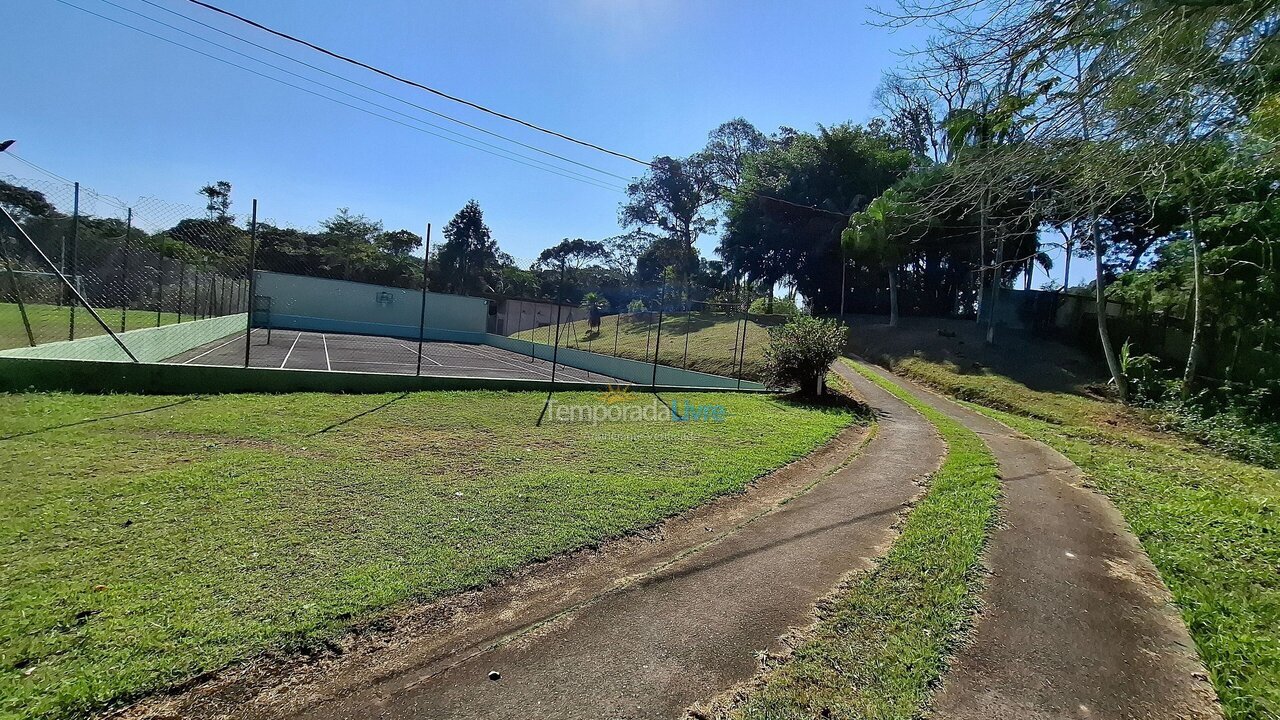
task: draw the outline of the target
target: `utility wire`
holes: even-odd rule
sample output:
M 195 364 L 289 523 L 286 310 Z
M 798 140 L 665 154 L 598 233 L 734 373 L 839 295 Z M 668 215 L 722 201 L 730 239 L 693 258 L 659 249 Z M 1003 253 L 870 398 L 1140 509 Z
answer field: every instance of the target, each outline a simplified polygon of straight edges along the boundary
M 187 0 L 194 4 L 244 23 L 283 39 L 299 44 L 336 59 L 365 69 L 401 83 L 426 91 L 449 100 L 549 135 L 648 167 L 650 163 L 630 155 L 603 147 L 529 122 L 400 76 L 366 63 L 340 54 L 305 40 L 271 28 L 245 17 L 200 0 Z
M 420 119 L 414 116 L 375 102 L 265 61 L 195 34 L 183 29 L 120 5 L 110 0 L 99 0 L 105 4 L 188 36 L 192 38 L 307 82 L 314 84 L 358 101 L 442 131 L 505 153 L 526 159 L 530 161 L 556 170 L 560 170 L 593 182 L 601 183 L 605 181 L 554 165 L 463 134 L 446 127 Z M 598 172 L 604 172 L 586 165 L 582 165 Z M 367 87 L 353 81 L 347 81 L 362 87 Z M 622 176 L 613 176 L 623 180 L 629 180 Z M 386 95 L 392 99 L 401 100 L 394 96 Z M 343 81 L 347 79 L 334 75 Z M 575 164 L 582 164 L 565 158 Z M 431 113 L 430 109 L 420 108 Z M 621 191 L 617 186 L 611 188 Z M 414 107 L 418 106 L 402 101 Z
M 544 149 L 503 135 L 488 129 L 440 112 L 335 73 L 224 30 L 166 7 L 150 0 L 139 0 L 155 8 L 251 46 L 337 79 L 471 129 L 534 151 L 620 180 L 629 181 L 630 177 L 619 175 Z M 183 30 L 178 31 L 197 37 Z M 122 7 L 128 12 L 138 13 Z M 111 2 L 114 7 L 121 7 Z
M 541 164 L 532 164 L 539 161 L 525 162 L 516 158 L 524 157 L 503 149 L 498 152 L 457 140 L 373 111 L 323 94 L 239 64 L 132 25 L 63 0 L 55 0 L 59 3 L 96 17 L 206 57 L 289 87 L 364 113 L 401 125 L 405 127 L 529 167 L 614 192 L 620 192 L 619 187 L 602 184 L 594 179 L 584 177 L 564 169 L 552 169 Z M 337 92 L 341 91 L 313 80 L 308 81 Z M 437 127 L 419 119 L 414 121 Z M 383 106 L 364 100 L 377 107 Z
M 362 68 L 395 81 L 436 95 L 455 102 L 564 140 L 649 167 L 653 164 L 627 154 L 606 148 L 489 108 L 479 104 L 395 74 L 359 60 L 341 54 L 306 40 L 272 28 L 245 17 L 200 0 L 187 0 L 189 2 L 253 27 L 285 40 L 304 46 L 330 57 Z M 849 214 L 794 202 L 755 191 L 749 191 L 753 196 L 798 208 L 840 217 L 849 218 Z M 717 183 L 716 186 L 723 190 L 731 189 Z

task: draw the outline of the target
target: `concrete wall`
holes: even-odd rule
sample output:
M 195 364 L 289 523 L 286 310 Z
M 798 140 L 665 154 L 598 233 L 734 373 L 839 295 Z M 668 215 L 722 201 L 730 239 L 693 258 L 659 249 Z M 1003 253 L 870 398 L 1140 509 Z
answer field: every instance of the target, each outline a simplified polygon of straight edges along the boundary
M 558 392 L 605 390 L 607 384 L 582 382 L 552 384 L 543 380 L 394 375 L 323 371 L 69 360 L 0 357 L 0 392 L 44 391 L 107 392 L 183 395 L 198 393 L 288 392 L 371 393 L 436 390 L 492 390 Z M 658 385 L 657 392 L 678 392 L 689 388 Z
M 499 301 L 495 321 L 488 331 L 501 335 L 511 335 L 527 330 L 555 324 L 558 311 L 561 324 L 587 319 L 588 311 L 580 306 L 565 305 L 557 307 L 557 303 L 507 298 Z
M 271 327 L 315 331 L 381 335 L 414 339 L 418 337 L 422 295 L 421 291 L 340 280 L 258 271 L 255 275 L 255 296 L 271 298 Z M 428 292 L 426 305 L 425 338 L 430 339 L 480 343 L 486 330 L 488 303 L 486 299 Z
M 155 363 L 180 354 L 196 347 L 244 330 L 246 326 L 246 313 L 230 315 L 157 327 L 131 330 L 117 335 L 141 363 Z M 129 362 L 129 358 L 109 335 L 103 335 L 69 341 L 47 343 L 32 347 L 18 348 L 0 351 L 0 357 L 6 357 Z
M 490 334 L 486 336 L 485 343 L 499 348 L 526 355 L 532 353 L 537 358 L 550 361 L 554 355 L 559 362 L 572 367 L 610 376 L 634 384 L 648 386 L 655 381 L 653 364 L 624 358 L 619 358 L 575 349 L 560 347 L 557 354 L 552 345 Z M 686 388 L 737 389 L 757 391 L 766 389 L 761 383 L 745 380 L 740 382 L 733 378 L 658 365 L 656 379 L 657 385 Z

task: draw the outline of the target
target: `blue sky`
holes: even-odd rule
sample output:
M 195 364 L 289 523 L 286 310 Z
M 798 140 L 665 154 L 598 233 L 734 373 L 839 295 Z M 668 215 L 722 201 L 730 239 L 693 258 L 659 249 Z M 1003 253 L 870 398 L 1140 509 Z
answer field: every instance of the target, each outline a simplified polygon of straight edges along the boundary
M 602 238 L 617 232 L 619 194 L 488 155 L 324 100 L 119 26 L 52 0 L 9 0 L 7 17 L 12 31 L 0 45 L 0 66 L 8 68 L 0 134 L 18 141 L 12 151 L 59 174 L 130 202 L 144 195 L 198 206 L 197 187 L 217 179 L 233 182 L 236 213 L 247 213 L 250 198 L 259 198 L 262 215 L 296 225 L 313 225 L 341 205 L 383 221 L 389 229 L 421 230 L 426 221 L 440 227 L 471 197 L 479 201 L 502 249 L 524 259 L 564 237 Z M 687 154 L 702 146 L 711 127 L 739 115 L 765 130 L 867 120 L 876 113 L 871 97 L 882 71 L 899 62 L 897 52 L 922 40 L 914 31 L 893 32 L 868 23 L 874 16 L 860 2 L 736 2 L 716 0 L 581 0 L 439 3 L 409 1 L 341 2 L 334 0 L 221 0 L 222 7 L 501 111 L 640 157 Z M 151 1 L 401 98 L 625 177 L 640 167 L 559 141 L 346 66 L 226 20 L 182 0 Z M 133 10 L 434 123 L 451 124 L 229 39 L 136 0 L 69 0 L 74 4 L 298 84 L 306 84 L 131 14 Z M 0 172 L 30 177 L 34 171 L 0 155 Z M 457 131 L 503 145 L 464 127 Z M 351 102 L 329 89 L 309 88 Z M 700 243 L 709 252 L 715 238 Z

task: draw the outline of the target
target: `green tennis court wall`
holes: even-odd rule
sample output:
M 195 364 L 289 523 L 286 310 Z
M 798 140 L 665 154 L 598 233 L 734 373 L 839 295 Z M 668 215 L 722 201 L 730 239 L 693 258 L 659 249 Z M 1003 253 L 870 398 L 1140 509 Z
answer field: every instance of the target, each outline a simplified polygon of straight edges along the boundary
M 573 382 L 503 378 L 389 375 L 331 371 L 233 367 L 8 357 L 0 357 L 0 392 L 51 391 L 185 395 L 196 393 L 280 393 L 293 392 L 374 393 L 438 390 L 484 390 L 556 392 L 605 390 L 609 385 L 597 382 Z M 654 389 L 659 392 L 685 392 L 692 388 L 659 386 Z M 724 391 L 728 388 L 694 389 L 708 391 Z
M 271 298 L 271 327 L 324 332 L 341 332 L 417 338 L 423 299 L 422 291 L 357 282 L 262 271 L 255 272 L 255 295 Z M 427 292 L 426 296 L 425 325 L 427 338 L 477 342 L 479 335 L 486 332 L 488 301 L 481 298 Z
M 485 344 L 524 355 L 532 354 L 539 359 L 550 361 L 554 356 L 558 362 L 575 368 L 613 377 L 635 384 L 647 386 L 654 383 L 671 387 L 764 390 L 764 386 L 757 382 L 745 380 L 740 382 L 734 378 L 661 365 L 657 366 L 656 379 L 653 364 L 635 360 L 604 355 L 576 349 L 560 347 L 557 353 L 553 346 L 494 334 L 486 334 L 484 340 Z
M 247 319 L 246 313 L 235 314 L 156 327 L 135 329 L 116 334 L 141 363 L 156 363 L 205 344 L 245 330 Z M 72 340 L 46 343 L 33 347 L 16 348 L 0 351 L 0 357 L 43 359 L 110 361 L 128 361 L 128 357 L 108 334 Z

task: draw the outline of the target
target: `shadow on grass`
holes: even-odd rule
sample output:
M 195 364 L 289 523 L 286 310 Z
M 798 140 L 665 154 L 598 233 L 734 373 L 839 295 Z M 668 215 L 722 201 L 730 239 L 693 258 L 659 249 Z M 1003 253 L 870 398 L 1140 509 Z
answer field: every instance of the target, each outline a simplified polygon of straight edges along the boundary
M 189 403 L 201 398 L 199 396 L 195 396 L 149 408 L 82 420 L 14 434 L 0 437 L 0 441 L 5 441 L 51 431 L 115 419 L 130 416 L 145 414 Z
M 377 406 L 356 414 L 332 424 L 327 427 L 307 435 L 307 437 L 312 437 L 330 432 L 358 419 L 380 411 L 401 400 L 407 397 L 409 393 L 405 392 Z

